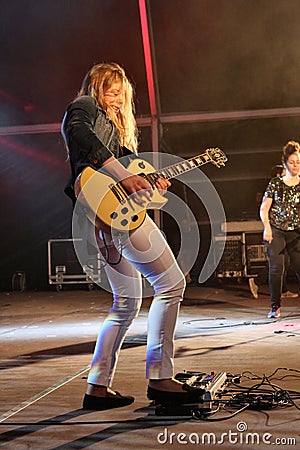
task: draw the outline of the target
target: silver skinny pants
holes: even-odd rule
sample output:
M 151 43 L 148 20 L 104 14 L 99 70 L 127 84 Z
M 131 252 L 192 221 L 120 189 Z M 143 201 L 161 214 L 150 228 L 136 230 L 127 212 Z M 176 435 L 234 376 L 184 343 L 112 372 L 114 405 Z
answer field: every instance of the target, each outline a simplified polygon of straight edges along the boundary
M 179 307 L 185 288 L 185 278 L 176 261 L 173 254 L 161 232 L 147 215 L 144 223 L 127 237 L 120 237 L 113 239 L 111 235 L 100 232 L 100 238 L 98 244 L 103 254 L 104 241 L 106 242 L 107 261 L 116 263 L 115 265 L 106 263 L 105 270 L 113 292 L 113 304 L 102 326 L 96 343 L 90 371 L 88 377 L 88 383 L 107 386 L 111 387 L 121 346 L 129 327 L 138 314 L 142 303 L 142 279 L 141 274 L 148 280 L 154 290 L 154 295 L 148 316 L 148 328 L 146 358 L 146 379 L 164 379 L 173 377 L 174 367 L 174 334 L 179 311 Z M 122 256 L 121 260 L 119 250 Z

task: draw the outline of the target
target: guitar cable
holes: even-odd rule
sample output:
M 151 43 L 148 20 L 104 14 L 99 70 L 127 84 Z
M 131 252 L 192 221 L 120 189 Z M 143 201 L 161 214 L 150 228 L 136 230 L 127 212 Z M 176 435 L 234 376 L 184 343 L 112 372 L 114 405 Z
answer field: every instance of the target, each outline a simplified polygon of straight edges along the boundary
M 105 251 L 104 262 L 105 263 L 113 266 L 118 265 L 121 261 L 122 257 L 122 253 L 123 249 L 121 238 L 119 234 L 117 235 L 119 247 L 120 247 L 120 251 L 115 247 L 119 252 L 119 257 L 117 261 L 115 262 L 109 261 L 109 248 L 108 246 L 103 232 L 101 230 L 101 238 L 104 244 Z

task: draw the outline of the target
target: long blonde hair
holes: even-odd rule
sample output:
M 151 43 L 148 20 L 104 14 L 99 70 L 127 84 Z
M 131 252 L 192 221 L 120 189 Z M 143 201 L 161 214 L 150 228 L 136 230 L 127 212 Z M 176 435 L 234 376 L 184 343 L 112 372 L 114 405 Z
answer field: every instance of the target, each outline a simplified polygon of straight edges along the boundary
M 89 95 L 93 97 L 104 110 L 106 110 L 106 106 L 104 100 L 104 92 L 115 82 L 121 82 L 124 93 L 124 100 L 123 105 L 117 115 L 112 111 L 107 111 L 107 113 L 115 125 L 119 133 L 120 140 L 120 144 L 126 147 L 137 154 L 137 128 L 134 115 L 135 109 L 133 98 L 134 94 L 133 87 L 126 76 L 124 69 L 116 63 L 101 63 L 93 66 L 86 75 L 83 81 L 80 91 L 78 92 L 78 96 L 85 95 Z

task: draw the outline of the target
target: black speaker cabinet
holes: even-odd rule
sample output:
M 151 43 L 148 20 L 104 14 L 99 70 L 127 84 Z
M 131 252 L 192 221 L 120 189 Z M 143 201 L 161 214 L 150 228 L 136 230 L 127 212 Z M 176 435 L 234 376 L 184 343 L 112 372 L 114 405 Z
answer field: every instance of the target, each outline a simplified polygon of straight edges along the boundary
M 243 240 L 244 236 L 243 234 L 238 234 L 236 235 L 228 235 L 225 237 L 215 237 L 214 245 L 215 245 L 216 254 L 220 254 L 218 246 L 224 245 L 224 239 L 225 241 L 225 245 L 222 257 L 216 269 L 216 276 L 220 278 L 227 277 L 235 277 L 237 278 L 245 276 L 246 265 L 245 256 L 245 244 Z
M 246 240 L 246 255 L 247 275 L 254 275 L 258 273 L 262 268 L 264 268 L 267 263 L 267 259 L 266 248 L 262 241 L 262 233 L 247 233 L 245 238 Z

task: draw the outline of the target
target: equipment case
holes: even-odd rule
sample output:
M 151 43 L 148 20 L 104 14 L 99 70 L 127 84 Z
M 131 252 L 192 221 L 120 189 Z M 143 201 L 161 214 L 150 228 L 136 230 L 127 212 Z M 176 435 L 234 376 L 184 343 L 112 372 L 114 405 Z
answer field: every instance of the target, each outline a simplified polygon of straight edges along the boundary
M 99 252 L 91 256 L 88 262 L 88 265 L 83 267 L 78 260 L 74 247 L 74 241 L 81 241 L 81 239 L 69 239 L 52 239 L 48 240 L 48 281 L 50 285 L 55 285 L 58 291 L 62 290 L 63 285 L 78 284 L 86 284 L 89 289 L 93 289 L 94 285 L 100 283 L 101 279 L 101 266 Z

